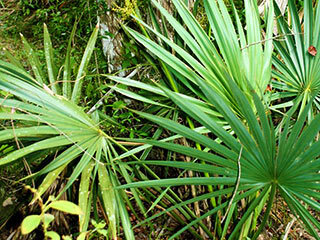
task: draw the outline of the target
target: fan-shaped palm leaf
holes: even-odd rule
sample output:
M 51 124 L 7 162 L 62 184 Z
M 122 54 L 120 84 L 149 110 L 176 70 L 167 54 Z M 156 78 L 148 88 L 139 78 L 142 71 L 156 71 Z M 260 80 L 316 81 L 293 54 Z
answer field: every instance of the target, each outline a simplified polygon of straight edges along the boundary
M 276 5 L 275 12 L 277 16 L 277 21 L 281 32 L 285 41 L 275 41 L 274 45 L 281 58 L 274 56 L 273 59 L 273 63 L 276 68 L 273 72 L 274 76 L 282 82 L 274 81 L 273 84 L 275 88 L 283 91 L 283 92 L 274 96 L 275 99 L 280 98 L 289 98 L 289 101 L 278 106 L 277 104 L 271 108 L 280 108 L 286 106 L 291 106 L 295 102 L 301 104 L 300 111 L 300 115 L 306 104 L 312 100 L 317 109 L 320 109 L 319 101 L 320 77 L 320 72 L 318 66 L 320 62 L 320 54 L 316 52 L 320 50 L 320 40 L 319 36 L 320 32 L 319 28 L 320 22 L 320 6 L 319 2 L 314 10 L 312 5 L 313 1 L 309 0 L 304 1 L 304 10 L 303 19 L 300 21 L 296 6 L 292 0 L 289 0 L 289 13 L 291 18 L 291 22 L 290 26 Z
M 204 126 L 216 137 L 222 140 L 223 144 L 216 144 L 215 139 L 198 133 L 191 129 L 173 121 L 146 113 L 138 112 L 138 114 L 156 123 L 165 128 L 205 147 L 210 151 L 200 151 L 190 147 L 150 140 L 136 140 L 193 157 L 194 162 L 151 161 L 144 161 L 149 164 L 174 167 L 201 173 L 206 172 L 210 173 L 210 177 L 198 177 L 179 179 L 167 179 L 133 183 L 118 188 L 133 187 L 195 185 L 217 185 L 221 186 L 220 190 L 205 194 L 171 207 L 166 211 L 170 211 L 182 205 L 218 196 L 224 200 L 217 206 L 210 209 L 199 218 L 194 220 L 180 230 L 169 239 L 173 239 L 184 231 L 203 219 L 220 211 L 227 217 L 224 228 L 233 230 L 228 235 L 228 239 L 239 239 L 244 229 L 244 225 L 256 209 L 262 209 L 266 202 L 266 207 L 263 218 L 260 223 L 260 227 L 249 234 L 255 240 L 266 224 L 269 215 L 277 192 L 279 193 L 293 213 L 302 220 L 306 228 L 315 238 L 320 239 L 317 231 L 320 229 L 320 223 L 310 212 L 319 212 L 320 208 L 319 179 L 319 158 L 320 154 L 319 141 L 314 141 L 320 129 L 320 115 L 316 116 L 309 126 L 304 125 L 310 105 L 308 105 L 289 132 L 291 114 L 289 113 L 284 122 L 283 128 L 279 136 L 275 137 L 275 130 L 270 117 L 266 115 L 264 107 L 257 94 L 252 94 L 258 114 L 258 119 L 252 109 L 247 107 L 249 103 L 245 96 L 232 80 L 228 81 L 247 123 L 246 127 L 228 105 L 205 81 L 198 80 L 199 85 L 211 104 L 215 106 L 223 116 L 234 131 L 233 136 L 213 120 L 200 108 L 192 102 L 182 98 L 178 94 L 166 89 L 162 89 L 182 110 L 199 123 Z M 247 205 L 240 214 L 242 218 L 236 219 L 232 218 L 239 205 L 240 200 L 245 201 Z M 308 212 L 307 206 L 313 210 Z M 226 237 L 226 233 L 219 237 Z M 164 214 L 161 213 L 151 218 Z M 201 161 L 206 163 L 197 163 Z
M 139 19 L 135 18 L 145 29 L 155 35 L 160 40 L 154 41 L 143 35 L 129 28 L 125 28 L 135 39 L 147 48 L 150 52 L 158 57 L 165 65 L 169 67 L 171 75 L 175 77 L 175 81 L 178 82 L 175 86 L 183 86 L 188 90 L 180 92 L 185 94 L 189 92 L 207 102 L 207 98 L 199 89 L 196 79 L 202 79 L 206 81 L 211 88 L 220 94 L 232 108 L 240 114 L 239 107 L 227 82 L 230 77 L 244 92 L 248 92 L 249 88 L 247 82 L 253 87 L 261 98 L 271 78 L 271 65 L 272 43 L 271 39 L 273 27 L 273 6 L 271 2 L 266 20 L 267 24 L 266 41 L 262 40 L 261 33 L 262 29 L 258 12 L 256 2 L 251 0 L 245 0 L 247 29 L 245 34 L 237 13 L 235 10 L 234 12 L 237 22 L 235 28 L 232 22 L 231 18 L 223 1 L 204 1 L 204 3 L 210 26 L 214 39 L 214 43 L 208 34 L 204 31 L 199 23 L 181 0 L 174 0 L 173 3 L 182 20 L 183 24 L 178 21 L 163 8 L 157 1 L 153 0 L 152 2 L 156 8 L 160 11 L 164 18 L 184 42 L 184 47 L 170 40 L 166 35 L 161 33 L 158 26 L 154 29 L 143 22 Z M 178 87 L 170 86 L 170 88 L 176 92 L 180 91 Z M 254 107 L 253 102 L 249 94 L 248 99 L 251 106 Z
M 121 221 L 127 239 L 134 239 L 126 206 L 131 205 L 124 192 L 115 191 L 114 187 L 120 184 L 117 175 L 126 176 L 126 182 L 131 182 L 130 168 L 121 168 L 113 162 L 113 158 L 118 156 L 116 148 L 126 149 L 104 132 L 95 116 L 86 114 L 82 108 L 76 105 L 79 101 L 87 66 L 92 54 L 97 37 L 98 27 L 93 31 L 76 74 L 74 84 L 72 84 L 72 78 L 70 61 L 71 47 L 71 39 L 69 42 L 62 81 L 59 80 L 55 67 L 52 46 L 48 31 L 45 25 L 44 30 L 44 45 L 48 76 L 43 72 L 36 54 L 27 41 L 23 39 L 28 58 L 35 76 L 35 79 L 24 70 L 16 66 L 0 61 L 0 89 L 14 97 L 1 98 L 0 103 L 1 107 L 12 109 L 11 113 L 3 110 L 0 114 L 0 119 L 12 121 L 12 126 L 1 130 L 0 142 L 11 142 L 15 140 L 20 143 L 20 148 L 0 158 L 0 165 L 7 165 L 26 156 L 28 161 L 37 160 L 32 158 L 33 153 L 41 153 L 48 158 L 48 150 L 54 149 L 57 154 L 51 156 L 51 161 L 38 172 L 29 177 L 46 175 L 38 189 L 39 194 L 42 195 L 67 167 L 72 170 L 65 187 L 58 197 L 74 183 L 76 179 L 80 178 L 78 203 L 86 215 L 80 216 L 80 232 L 86 231 L 90 217 L 92 200 L 97 194 L 93 194 L 95 182 L 99 183 L 98 191 L 109 222 L 110 236 L 116 239 L 118 226 Z M 135 189 L 133 193 L 142 211 L 145 211 L 137 192 Z M 75 26 L 70 38 L 74 38 Z

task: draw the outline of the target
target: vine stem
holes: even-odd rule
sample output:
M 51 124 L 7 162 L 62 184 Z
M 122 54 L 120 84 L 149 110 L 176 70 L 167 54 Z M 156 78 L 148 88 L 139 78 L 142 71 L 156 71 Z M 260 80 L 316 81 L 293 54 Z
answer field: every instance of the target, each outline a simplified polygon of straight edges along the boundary
M 223 217 L 221 221 L 221 225 L 223 223 L 227 216 L 229 212 L 234 199 L 237 193 L 240 182 L 241 176 L 241 165 L 240 161 L 242 153 L 243 148 L 242 144 L 241 147 L 238 158 L 237 162 L 238 164 L 238 175 L 235 188 L 231 199 L 228 205 L 227 210 Z

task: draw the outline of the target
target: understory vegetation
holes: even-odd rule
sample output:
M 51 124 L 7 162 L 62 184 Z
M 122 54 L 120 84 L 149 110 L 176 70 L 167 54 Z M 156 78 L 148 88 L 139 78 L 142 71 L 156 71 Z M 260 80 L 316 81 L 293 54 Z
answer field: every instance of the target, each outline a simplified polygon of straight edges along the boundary
M 2 47 L 0 65 L 0 238 L 7 239 L 234 239 L 320 239 L 320 52 L 320 5 L 318 1 L 194 0 L 128 0 L 122 1 L 22 0 L 18 1 L 0 0 L 0 42 Z

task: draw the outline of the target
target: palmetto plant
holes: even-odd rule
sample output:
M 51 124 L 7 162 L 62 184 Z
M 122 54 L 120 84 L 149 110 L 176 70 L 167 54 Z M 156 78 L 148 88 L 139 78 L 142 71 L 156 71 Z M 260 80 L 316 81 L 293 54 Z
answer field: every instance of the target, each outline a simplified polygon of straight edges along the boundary
M 233 12 L 236 20 L 236 26 L 233 25 L 231 17 L 223 1 L 203 1 L 209 22 L 210 35 L 206 33 L 200 24 L 186 6 L 182 0 L 176 0 L 172 1 L 181 20 L 182 24 L 164 9 L 157 1 L 153 0 L 152 2 L 162 15 L 164 20 L 168 22 L 183 42 L 182 45 L 171 41 L 166 34 L 162 34 L 155 20 L 153 20 L 155 27 L 154 29 L 143 22 L 139 19 L 135 18 L 147 31 L 155 35 L 158 40 L 153 41 L 147 36 L 141 34 L 129 28 L 125 28 L 132 36 L 152 53 L 160 59 L 162 64 L 166 67 L 163 71 L 170 70 L 167 76 L 170 88 L 176 92 L 188 93 L 207 102 L 206 96 L 202 94 L 197 85 L 196 79 L 202 79 L 206 81 L 210 87 L 220 94 L 233 109 L 241 115 L 238 104 L 234 98 L 232 92 L 227 83 L 228 79 L 232 79 L 244 92 L 249 92 L 248 82 L 256 91 L 261 99 L 271 78 L 272 35 L 273 27 L 273 4 L 271 3 L 265 20 L 267 23 L 265 40 L 263 40 L 261 32 L 262 29 L 256 1 L 248 0 L 245 1 L 246 18 L 246 31 L 242 25 L 236 11 Z M 254 106 L 250 95 L 248 95 L 249 102 L 252 107 Z M 122 81 L 118 78 L 113 78 L 117 81 Z
M 266 19 L 266 35 L 264 40 L 261 35 L 262 28 L 257 8 L 256 1 L 245 1 L 247 30 L 242 26 L 237 13 L 234 8 L 234 15 L 236 19 L 236 26 L 233 25 L 231 18 L 223 1 L 204 1 L 205 10 L 208 17 L 209 25 L 207 33 L 186 6 L 185 1 L 175 0 L 173 4 L 178 17 L 176 18 L 171 15 L 156 1 L 151 1 L 156 8 L 161 14 L 162 24 L 158 22 L 152 9 L 150 14 L 153 28 L 142 22 L 139 18 L 135 17 L 142 30 L 143 34 L 125 27 L 126 31 L 130 34 L 148 50 L 151 55 L 147 58 L 153 60 L 151 65 L 155 65 L 157 57 L 159 59 L 158 66 L 164 74 L 164 79 L 157 84 L 144 83 L 130 79 L 109 76 L 109 78 L 119 83 L 142 90 L 140 95 L 117 87 L 111 87 L 122 94 L 147 103 L 147 112 L 175 120 L 182 117 L 188 124 L 190 128 L 194 128 L 194 123 L 177 109 L 175 104 L 158 85 L 166 87 L 177 93 L 181 98 L 191 102 L 199 107 L 215 121 L 224 124 L 229 130 L 230 128 L 222 116 L 208 100 L 198 85 L 197 79 L 202 79 L 207 82 L 210 87 L 220 94 L 238 115 L 242 115 L 239 107 L 227 82 L 231 79 L 245 92 L 249 92 L 248 82 L 255 88 L 260 98 L 264 98 L 264 92 L 271 77 L 272 32 L 273 26 L 273 7 L 271 3 Z M 168 33 L 169 28 L 173 29 L 175 35 L 171 41 Z M 247 97 L 251 107 L 254 108 L 253 99 L 248 93 Z M 213 197 L 210 200 L 212 205 L 216 205 L 217 199 Z M 202 150 L 201 144 L 196 144 L 195 149 Z M 162 128 L 158 128 L 154 136 L 158 136 Z M 213 192 L 213 186 L 208 186 L 209 192 Z M 144 148 L 140 147 L 131 152 L 136 152 Z M 204 176 L 209 176 L 207 172 L 203 172 Z M 221 227 L 218 222 L 216 229 Z M 171 156 L 169 151 L 167 160 Z
M 12 55 L 8 55 L 13 65 L 0 60 L 0 84 L 1 94 L 7 93 L 6 97 L 1 97 L 0 104 L 1 108 L 0 119 L 11 124 L 5 124 L 1 132 L 0 142 L 18 143 L 18 150 L 9 153 L 0 159 L 0 166 L 5 166 L 25 158 L 28 162 L 46 158 L 50 162 L 39 171 L 28 177 L 38 177 L 45 176 L 37 190 L 40 195 L 44 194 L 54 181 L 61 176 L 68 176 L 68 180 L 58 197 L 75 183 L 78 188 L 78 203 L 85 214 L 79 217 L 80 232 L 85 233 L 88 227 L 92 204 L 95 211 L 99 198 L 108 217 L 110 236 L 116 239 L 120 222 L 127 239 L 134 239 L 128 214 L 127 207 L 139 218 L 130 201 L 135 199 L 141 213 L 146 214 L 145 208 L 141 201 L 140 196 L 145 195 L 149 199 L 156 199 L 153 193 L 146 191 L 143 194 L 132 188 L 133 199 L 129 200 L 125 191 L 115 191 L 114 187 L 120 185 L 120 177 L 127 183 L 138 177 L 134 173 L 139 173 L 139 178 L 146 179 L 151 176 L 154 180 L 160 178 L 145 165 L 142 171 L 127 165 L 121 158 L 132 158 L 138 160 L 134 155 L 136 150 L 128 152 L 126 148 L 103 131 L 103 126 L 96 113 L 88 114 L 78 105 L 79 101 L 76 92 L 80 94 L 83 83 L 78 82 L 84 80 L 87 65 L 91 56 L 96 41 L 98 28 L 94 30 L 77 71 L 72 75 L 70 60 L 71 56 L 71 39 L 69 43 L 66 58 L 62 74 L 55 75 L 51 43 L 49 34 L 45 26 L 44 35 L 45 42 L 44 44 L 47 63 L 47 75 L 41 71 L 41 66 L 36 54 L 24 38 L 23 39 L 35 78 L 25 71 Z M 175 204 L 181 200 L 172 190 L 168 190 L 165 196 L 170 203 Z M 186 220 L 194 217 L 193 212 L 187 207 L 179 208 Z M 144 156 L 150 151 L 150 147 L 143 146 Z M 157 201 L 162 207 L 166 207 L 169 202 Z M 184 223 L 180 216 L 172 214 L 180 223 Z M 177 139 L 179 136 L 173 136 L 166 141 Z M 72 39 L 75 31 L 75 27 L 70 37 Z M 194 230 L 194 236 L 199 236 Z M 160 188 L 154 190 L 161 192 Z M 122 153 L 119 157 L 118 151 Z M 62 75 L 62 79 L 58 76 Z
M 80 216 L 80 232 L 85 232 L 88 226 L 92 204 L 96 209 L 97 198 L 100 198 L 104 211 L 108 217 L 110 236 L 116 239 L 120 222 L 127 239 L 134 239 L 126 206 L 132 206 L 124 191 L 114 191 L 114 186 L 119 186 L 118 173 L 128 182 L 131 182 L 130 168 L 113 163 L 113 158 L 118 156 L 117 151 L 126 149 L 103 131 L 96 114 L 89 115 L 85 113 L 83 108 L 77 105 L 80 101 L 80 97 L 87 66 L 94 48 L 98 32 L 98 26 L 94 29 L 75 76 L 72 75 L 70 58 L 71 54 L 71 41 L 75 32 L 75 27 L 70 38 L 62 76 L 60 78 L 55 69 L 52 46 L 48 31 L 45 25 L 44 30 L 44 45 L 47 70 L 47 74 L 43 73 L 36 54 L 25 39 L 23 39 L 28 59 L 32 67 L 35 78 L 19 67 L 16 61 L 11 58 L 15 65 L 0 61 L 0 87 L 2 94 L 7 93 L 6 97 L 1 97 L 0 103 L 1 107 L 0 119 L 9 123 L 1 131 L 0 142 L 16 142 L 18 149 L 9 153 L 0 159 L 0 166 L 8 165 L 24 158 L 28 161 L 34 161 L 43 158 L 50 159 L 49 163 L 39 171 L 28 177 L 45 176 L 37 191 L 41 196 L 61 174 L 70 174 L 62 191 L 58 193 L 58 197 L 73 185 L 77 179 L 80 179 L 77 192 L 79 205 L 85 214 Z M 145 210 L 135 189 L 133 194 L 142 210 Z
M 178 161 L 158 161 L 148 160 L 144 162 L 146 164 L 171 167 L 201 173 L 205 172 L 210 173 L 210 177 L 197 177 L 178 179 L 166 179 L 133 183 L 117 187 L 121 189 L 128 187 L 137 187 L 193 185 L 207 185 L 220 186 L 216 191 L 203 194 L 191 199 L 175 205 L 156 215 L 146 220 L 150 220 L 184 205 L 216 197 L 222 199 L 220 204 L 207 210 L 202 216 L 190 222 L 169 238 L 173 239 L 184 231 L 205 219 L 206 217 L 220 213 L 219 220 L 225 223 L 218 239 L 241 239 L 246 236 L 256 239 L 267 223 L 276 195 L 279 194 L 293 213 L 303 222 L 306 228 L 316 239 L 320 239 L 318 232 L 320 228 L 320 224 L 312 213 L 318 214 L 320 210 L 319 175 L 320 142 L 316 141 L 320 128 L 320 115 L 316 116 L 309 126 L 305 124 L 307 115 L 310 105 L 307 106 L 293 126 L 290 120 L 294 107 L 282 123 L 280 134 L 276 136 L 271 117 L 265 113 L 265 108 L 258 95 L 252 90 L 250 93 L 254 101 L 258 117 L 252 109 L 247 107 L 249 103 L 247 98 L 237 86 L 230 79 L 229 84 L 240 107 L 247 125 L 240 120 L 221 96 L 217 93 L 203 80 L 196 80 L 199 86 L 210 103 L 216 107 L 230 125 L 235 134 L 231 134 L 194 103 L 167 89 L 162 89 L 184 112 L 213 134 L 203 135 L 183 125 L 168 119 L 140 112 L 136 112 L 141 116 L 146 118 L 169 130 L 205 147 L 206 151 L 200 151 L 191 147 L 151 140 L 133 140 L 161 147 L 191 157 L 193 161 L 188 162 Z M 253 223 L 253 230 L 250 222 L 248 228 L 248 221 L 256 211 L 260 212 L 263 208 L 263 215 L 260 219 L 258 229 Z M 224 144 L 219 144 L 215 141 L 218 137 Z M 140 164 L 135 161 L 130 164 Z
M 280 82 L 274 81 L 273 86 L 277 89 L 281 90 L 281 93 L 276 93 L 274 98 L 283 98 L 288 97 L 288 101 L 272 107 L 276 109 L 282 107 L 291 106 L 295 102 L 301 104 L 300 113 L 302 112 L 306 104 L 312 100 L 317 110 L 320 110 L 319 99 L 319 89 L 320 69 L 319 71 L 320 54 L 316 52 L 320 50 L 320 6 L 318 1 L 315 10 L 313 7 L 313 0 L 308 0 L 304 1 L 304 13 L 301 21 L 293 0 L 289 0 L 289 7 L 290 25 L 277 7 L 275 7 L 279 29 L 285 41 L 275 41 L 274 45 L 281 58 L 273 56 L 273 63 L 276 69 L 273 74 Z M 310 112 L 310 117 L 312 116 L 313 109 L 311 107 Z

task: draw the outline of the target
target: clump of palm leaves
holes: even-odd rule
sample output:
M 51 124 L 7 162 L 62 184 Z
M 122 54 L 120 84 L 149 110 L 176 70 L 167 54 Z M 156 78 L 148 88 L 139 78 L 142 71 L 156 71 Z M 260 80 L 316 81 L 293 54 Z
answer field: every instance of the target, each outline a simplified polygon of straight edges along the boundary
M 165 25 L 161 27 L 155 18 L 151 18 L 154 28 L 149 26 L 138 18 L 134 17 L 144 31 L 144 35 L 126 27 L 125 30 L 154 55 L 160 59 L 160 66 L 167 79 L 165 85 L 177 92 L 198 98 L 206 102 L 207 100 L 199 88 L 196 79 L 202 79 L 225 99 L 232 108 L 240 114 L 238 105 L 227 83 L 230 78 L 245 92 L 250 92 L 249 83 L 262 99 L 271 78 L 272 37 L 273 25 L 273 6 L 271 2 L 265 21 L 267 25 L 265 39 L 261 36 L 262 26 L 256 1 L 245 0 L 246 22 L 246 31 L 242 25 L 237 12 L 233 6 L 236 22 L 235 27 L 224 1 L 203 1 L 209 22 L 210 35 L 206 33 L 200 24 L 181 0 L 172 1 L 181 19 L 181 23 L 156 1 L 151 1 L 163 16 L 162 20 L 167 21 L 174 30 L 175 38 L 179 37 L 180 41 L 170 41 Z M 120 78 L 110 77 L 114 80 L 136 87 L 161 95 L 161 90 L 156 91 L 152 88 L 144 87 L 135 82 L 129 82 Z M 254 107 L 252 98 L 248 95 L 250 106 Z M 150 38 L 151 33 L 157 37 L 153 42 Z
M 120 178 L 128 184 L 136 179 L 160 178 L 147 166 L 143 166 L 143 171 L 134 167 L 133 168 L 120 159 L 129 157 L 138 160 L 133 154 L 143 150 L 142 161 L 150 151 L 150 146 L 144 146 L 138 151 L 128 152 L 124 146 L 103 131 L 103 120 L 108 120 L 112 124 L 117 124 L 101 112 L 97 114 L 97 108 L 90 114 L 84 112 L 80 99 L 88 64 L 97 38 L 98 27 L 94 30 L 75 74 L 71 70 L 71 41 L 74 36 L 75 28 L 73 29 L 68 46 L 67 53 L 62 74 L 56 74 L 52 46 L 49 34 L 45 25 L 44 30 L 44 43 L 47 66 L 47 73 L 41 71 L 41 65 L 36 53 L 25 38 L 23 40 L 35 78 L 25 71 L 17 60 L 7 53 L 12 65 L 0 60 L 0 88 L 6 96 L 1 98 L 1 106 L 0 119 L 14 123 L 2 131 L 0 142 L 18 142 L 18 149 L 7 154 L 0 159 L 0 165 L 5 166 L 23 158 L 29 162 L 45 159 L 50 161 L 40 170 L 26 178 L 45 176 L 37 190 L 40 196 L 44 194 L 59 176 L 63 177 L 69 174 L 66 184 L 58 194 L 57 199 L 72 186 L 77 185 L 78 204 L 85 214 L 80 216 L 79 221 L 80 232 L 86 233 L 90 219 L 91 207 L 97 213 L 97 202 L 102 203 L 103 210 L 108 218 L 109 235 L 115 238 L 119 235 L 120 223 L 127 239 L 133 239 L 134 235 L 132 230 L 127 207 L 131 208 L 129 212 L 139 218 L 131 201 L 135 199 L 137 205 L 142 214 L 148 214 L 141 200 L 141 196 L 146 196 L 145 202 L 155 198 L 154 193 L 146 191 L 142 193 L 134 189 L 130 192 L 134 198 L 129 199 L 124 191 L 114 191 L 115 186 L 121 185 Z M 168 190 L 165 195 L 166 201 L 161 200 L 157 201 L 162 207 L 167 207 L 168 203 L 175 204 L 181 200 L 173 190 Z M 183 215 L 187 220 L 195 216 L 189 207 L 182 207 Z M 181 216 L 173 214 L 176 220 L 183 223 Z M 173 136 L 165 141 L 174 140 L 180 136 Z M 155 192 L 161 192 L 161 188 L 156 188 Z M 103 119 L 98 118 L 103 114 Z M 79 185 L 76 183 L 79 178 Z M 150 212 L 154 207 L 149 208 Z M 198 234 L 193 230 L 194 235 Z
M 211 214 L 220 227 L 214 229 L 219 238 L 241 239 L 248 236 L 257 238 L 267 222 L 272 207 L 276 192 L 280 193 L 294 214 L 298 215 L 312 235 L 318 236 L 314 226 L 319 229 L 319 223 L 304 207 L 310 206 L 319 211 L 319 203 L 313 199 L 319 199 L 317 179 L 319 176 L 317 171 L 319 151 L 314 152 L 318 145 L 316 138 L 319 130 L 318 126 L 319 116 L 314 120 L 309 127 L 305 127 L 305 119 L 312 106 L 308 105 L 307 110 L 302 109 L 298 121 L 293 113 L 298 108 L 296 104 L 283 120 L 279 134 L 274 128 L 271 116 L 267 115 L 265 92 L 271 76 L 271 70 L 273 6 L 271 1 L 267 14 L 267 32 L 264 41 L 261 37 L 260 19 L 257 13 L 257 8 L 254 1 L 245 1 L 247 26 L 246 36 L 236 12 L 235 16 L 238 29 L 237 34 L 232 27 L 232 22 L 223 1 L 204 1 L 214 41 L 206 34 L 182 1 L 174 0 L 173 3 L 182 20 L 182 24 L 173 17 L 156 1 L 152 1 L 184 42 L 183 46 L 171 41 L 165 34 L 161 34 L 161 29 L 158 25 L 153 29 L 136 18 L 143 27 L 159 38 L 153 41 L 146 35 L 140 34 L 131 29 L 125 28 L 133 37 L 161 60 L 160 65 L 163 70 L 169 69 L 173 78 L 166 74 L 170 84 L 151 85 L 129 79 L 110 77 L 114 81 L 147 91 L 162 97 L 168 97 L 181 110 L 187 114 L 188 124 L 191 118 L 206 129 L 205 133 L 212 132 L 213 139 L 193 130 L 194 123 L 187 127 L 169 119 L 141 112 L 138 114 L 179 135 L 194 142 L 197 148 L 151 140 L 134 140 L 163 148 L 189 156 L 195 162 L 159 161 L 147 160 L 145 164 L 178 168 L 205 176 L 200 178 L 170 179 L 141 182 L 119 187 L 136 187 L 192 185 L 205 185 L 214 186 L 208 193 L 176 205 L 166 210 L 170 211 L 182 206 L 204 200 L 218 199 L 218 205 L 211 201 L 213 207 L 199 218 L 192 221 L 171 237 L 173 239 L 186 230 L 192 228 Z M 134 98 L 159 107 L 165 102 L 156 102 L 135 94 L 113 88 L 121 93 Z M 177 82 L 191 93 L 195 98 L 180 93 Z M 224 125 L 231 126 L 232 132 L 224 129 L 217 118 L 224 119 Z M 265 213 L 258 229 L 255 228 L 260 213 Z M 240 201 L 243 209 L 241 220 L 236 212 L 240 209 Z M 291 126 L 291 117 L 298 122 Z M 151 220 L 164 212 L 146 220 Z M 212 238 L 212 233 L 205 232 Z M 314 94 L 309 96 L 314 100 Z M 158 100 L 163 98 L 153 98 Z
M 320 127 L 320 115 L 315 115 L 306 125 L 306 119 L 312 110 L 312 102 L 317 101 L 317 91 L 311 91 L 294 101 L 279 126 L 275 126 L 269 111 L 265 91 L 271 77 L 272 34 L 273 28 L 273 4 L 271 0 L 266 16 L 266 37 L 262 38 L 262 26 L 255 0 L 245 0 L 246 14 L 246 29 L 242 25 L 238 15 L 234 10 L 236 28 L 222 0 L 214 1 L 204 0 L 204 6 L 209 20 L 208 34 L 181 0 L 172 0 L 181 21 L 171 16 L 156 0 L 151 1 L 184 42 L 172 42 L 153 18 L 154 29 L 136 18 L 144 31 L 144 35 L 125 27 L 127 31 L 153 55 L 160 59 L 160 63 L 168 81 L 157 84 L 148 84 L 130 79 L 107 76 L 116 82 L 141 89 L 157 96 L 152 98 L 113 86 L 116 91 L 154 106 L 156 110 L 149 113 L 135 111 L 138 115 L 155 123 L 161 127 L 156 131 L 153 139 L 130 139 L 130 141 L 145 144 L 129 151 L 115 139 L 104 132 L 97 113 L 87 114 L 80 105 L 81 95 L 87 68 L 97 38 L 98 28 L 94 30 L 76 73 L 72 75 L 70 57 L 74 28 L 69 42 L 62 78 L 55 67 L 49 32 L 44 27 L 44 42 L 47 73 L 42 72 L 39 60 L 27 40 L 23 40 L 35 78 L 21 68 L 20 64 L 9 54 L 12 64 L 0 61 L 0 89 L 8 95 L 0 99 L 1 105 L 0 119 L 12 123 L 1 131 L 0 142 L 16 142 L 18 148 L 0 159 L 0 165 L 7 165 L 24 158 L 32 161 L 44 157 L 51 160 L 44 168 L 28 177 L 45 176 L 37 191 L 41 196 L 61 174 L 70 173 L 66 184 L 58 197 L 79 180 L 78 203 L 85 214 L 79 218 L 81 232 L 87 232 L 92 204 L 96 213 L 97 200 L 101 201 L 109 222 L 110 236 L 117 238 L 120 222 L 127 239 L 134 239 L 127 207 L 139 218 L 124 189 L 128 187 L 139 209 L 146 218 L 140 225 L 169 212 L 183 225 L 170 239 L 174 239 L 188 229 L 197 240 L 205 236 L 222 239 L 242 239 L 248 237 L 256 239 L 267 224 L 277 193 L 282 197 L 291 211 L 304 225 L 310 234 L 319 239 L 320 224 L 311 212 L 320 212 L 319 175 L 319 164 L 320 148 L 318 138 Z M 274 58 L 275 66 L 285 75 L 275 72 L 283 81 L 290 75 L 291 87 L 295 74 L 289 74 L 292 69 L 299 75 L 312 77 L 318 73 L 315 67 L 319 56 L 302 44 L 302 38 L 290 36 L 284 18 L 280 17 L 278 21 L 285 35 L 289 52 L 297 55 L 293 63 L 285 68 L 280 59 Z M 190 173 L 187 177 L 161 179 L 150 169 L 149 165 L 174 168 Z M 188 157 L 188 162 L 177 159 L 155 160 L 148 156 L 153 145 Z M 190 200 L 181 200 L 171 187 L 183 185 L 193 187 L 198 185 L 207 187 L 207 192 L 193 195 Z M 310 34 L 313 21 L 318 22 L 318 17 L 312 18 L 312 1 L 306 1 L 305 18 L 305 34 Z M 209 208 L 197 216 L 188 205 L 203 202 L 209 203 Z M 319 48 L 315 29 L 312 37 L 304 37 L 305 45 Z M 293 1 L 289 1 L 293 27 L 299 32 L 299 23 L 295 14 Z M 279 42 L 275 46 L 284 62 L 290 60 Z M 148 213 L 158 204 L 165 210 L 148 218 Z M 155 140 L 162 134 L 160 129 L 168 129 L 173 135 L 161 140 Z M 208 216 L 215 223 L 211 229 L 203 222 Z M 140 199 L 153 202 L 148 212 Z M 299 45 L 296 52 L 292 52 L 293 37 Z M 297 64 L 297 59 L 311 68 L 303 68 Z M 178 116 L 188 116 L 180 124 L 177 120 Z M 150 40 L 150 33 L 157 37 L 157 42 Z M 182 139 L 186 144 L 176 144 L 176 139 Z M 199 235 L 195 228 L 200 228 L 204 231 Z M 301 109 L 298 118 L 295 113 L 297 109 Z M 281 93 L 281 97 L 294 95 Z M 139 159 L 134 155 L 142 151 Z M 278 7 L 275 11 L 279 16 Z

